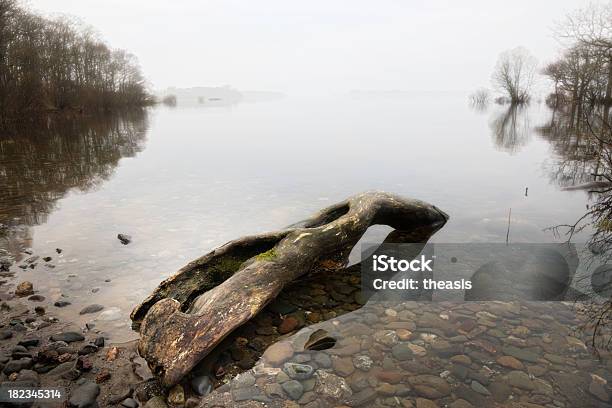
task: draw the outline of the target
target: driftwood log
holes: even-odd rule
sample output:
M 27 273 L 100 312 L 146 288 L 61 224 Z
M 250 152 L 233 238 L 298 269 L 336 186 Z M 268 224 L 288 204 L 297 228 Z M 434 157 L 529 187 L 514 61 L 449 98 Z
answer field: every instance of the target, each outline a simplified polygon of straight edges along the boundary
M 351 250 L 370 226 L 382 224 L 394 228 L 399 236 L 418 231 L 427 231 L 421 235 L 425 240 L 446 223 L 448 216 L 433 205 L 418 200 L 408 199 L 382 192 L 367 192 L 352 197 L 319 212 L 310 218 L 280 231 L 245 237 L 232 241 L 193 261 L 160 284 L 151 295 L 133 310 L 131 317 L 136 326 L 140 328 L 139 352 L 165 386 L 173 386 L 230 333 L 251 319 L 279 294 L 285 285 L 311 271 L 320 260 L 335 259 L 346 263 Z

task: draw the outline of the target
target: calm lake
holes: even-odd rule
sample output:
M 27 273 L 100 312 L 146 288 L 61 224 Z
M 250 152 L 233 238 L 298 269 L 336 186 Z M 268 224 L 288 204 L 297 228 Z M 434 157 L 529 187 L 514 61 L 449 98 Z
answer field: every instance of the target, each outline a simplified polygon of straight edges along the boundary
M 266 101 L 241 102 L 230 106 L 193 105 L 155 108 L 146 113 L 53 127 L 47 131 L 0 137 L 0 223 L 4 224 L 0 247 L 21 262 L 30 256 L 21 251 L 30 247 L 35 255 L 53 257 L 48 266 L 40 259 L 36 268 L 16 269 L 17 281 L 30 280 L 48 303 L 64 299 L 72 304 L 53 312 L 81 324 L 93 320 L 117 342 L 137 337 L 130 329 L 129 314 L 133 306 L 142 301 L 158 283 L 192 259 L 235 237 L 284 227 L 355 193 L 376 188 L 428 201 L 450 214 L 450 222 L 434 237 L 435 242 L 505 242 L 511 208 L 510 242 L 552 242 L 556 238 L 544 228 L 574 221 L 584 212 L 589 197 L 582 191 L 562 191 L 557 178 L 559 148 L 542 136 L 537 127 L 546 126 L 551 114 L 545 104 L 535 103 L 521 112 L 508 112 L 505 106 L 492 106 L 484 112 L 471 109 L 463 93 L 357 93 L 307 98 L 292 96 Z M 78 315 L 79 309 L 94 302 L 107 307 L 101 315 Z M 116 238 L 119 233 L 131 235 L 133 241 L 125 246 Z M 571 177 L 560 180 L 571 184 Z

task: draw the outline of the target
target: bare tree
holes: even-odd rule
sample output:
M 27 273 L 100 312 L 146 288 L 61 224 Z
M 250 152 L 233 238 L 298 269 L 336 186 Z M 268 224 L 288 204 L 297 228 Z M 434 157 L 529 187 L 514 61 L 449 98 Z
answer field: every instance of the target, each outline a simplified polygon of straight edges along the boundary
M 603 61 L 601 65 L 605 72 L 604 79 L 604 87 L 605 91 L 600 99 L 604 108 L 604 120 L 608 121 L 610 108 L 612 107 L 612 0 L 605 3 L 592 3 L 587 7 L 577 10 L 566 17 L 564 21 L 557 23 L 555 30 L 555 34 L 561 43 L 568 43 L 572 46 L 576 46 L 590 50 L 591 54 L 595 54 L 599 59 Z
M 524 103 L 529 100 L 531 87 L 532 87 L 537 66 L 537 60 L 524 48 L 519 47 L 506 51 L 500 55 L 492 77 L 492 81 L 495 87 L 502 92 L 509 100 L 512 104 Z

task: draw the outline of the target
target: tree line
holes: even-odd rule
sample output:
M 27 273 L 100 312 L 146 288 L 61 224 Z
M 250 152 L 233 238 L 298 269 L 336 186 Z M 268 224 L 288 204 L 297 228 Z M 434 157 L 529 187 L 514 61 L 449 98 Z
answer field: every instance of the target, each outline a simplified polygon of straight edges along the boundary
M 65 18 L 45 18 L 24 8 L 15 0 L 0 0 L 0 125 L 24 119 L 31 119 L 48 112 L 70 110 L 81 112 L 110 111 L 120 107 L 149 105 L 153 100 L 147 89 L 146 82 L 135 57 L 124 50 L 112 49 L 91 30 Z
M 585 8 L 577 10 L 570 14 L 562 21 L 556 24 L 553 35 L 562 47 L 562 51 L 557 59 L 545 65 L 539 72 L 552 82 L 554 88 L 546 101 L 553 109 L 566 109 L 573 125 L 579 125 L 586 113 L 590 114 L 595 110 L 599 110 L 602 114 L 604 122 L 609 123 L 609 112 L 612 105 L 612 1 L 604 3 L 592 3 Z M 531 99 L 539 62 L 522 46 L 502 53 L 499 57 L 491 78 L 493 87 L 501 95 L 494 100 L 500 103 L 521 104 L 528 103 Z M 482 88 L 470 95 L 471 102 L 477 107 L 484 107 L 491 98 L 488 89 Z
M 612 2 L 600 5 L 592 5 L 567 16 L 565 20 L 556 27 L 555 34 L 560 43 L 566 44 L 566 48 L 558 59 L 546 65 L 542 72 L 554 83 L 554 90 L 548 98 L 547 102 L 554 108 L 561 106 L 569 107 L 568 113 L 571 126 L 579 126 L 583 119 L 585 113 L 589 113 L 601 106 L 603 122 L 609 124 L 609 113 L 612 102 Z

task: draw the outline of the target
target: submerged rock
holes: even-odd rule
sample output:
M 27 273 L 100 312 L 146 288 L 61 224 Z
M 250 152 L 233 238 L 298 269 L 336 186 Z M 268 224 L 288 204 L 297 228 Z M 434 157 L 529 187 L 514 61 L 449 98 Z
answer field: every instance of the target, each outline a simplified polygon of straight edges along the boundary
M 191 381 L 191 386 L 194 392 L 199 395 L 202 396 L 209 394 L 212 390 L 212 382 L 209 376 L 205 375 L 201 376 L 194 377 Z
M 132 238 L 130 235 L 122 234 L 118 234 L 117 237 L 122 244 L 125 245 L 129 244 L 132 240 Z
M 97 304 L 92 304 L 83 308 L 83 309 L 78 313 L 82 315 L 85 314 L 95 313 L 100 311 L 104 309 L 104 306 Z

